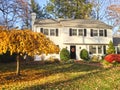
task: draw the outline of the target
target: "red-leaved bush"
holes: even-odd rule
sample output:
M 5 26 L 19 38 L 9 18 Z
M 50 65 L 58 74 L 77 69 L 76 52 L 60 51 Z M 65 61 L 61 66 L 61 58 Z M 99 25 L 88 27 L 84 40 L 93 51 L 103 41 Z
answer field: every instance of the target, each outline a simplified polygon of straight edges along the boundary
M 110 54 L 106 56 L 105 57 L 104 59 L 109 62 L 112 63 L 113 61 L 120 62 L 120 54 Z

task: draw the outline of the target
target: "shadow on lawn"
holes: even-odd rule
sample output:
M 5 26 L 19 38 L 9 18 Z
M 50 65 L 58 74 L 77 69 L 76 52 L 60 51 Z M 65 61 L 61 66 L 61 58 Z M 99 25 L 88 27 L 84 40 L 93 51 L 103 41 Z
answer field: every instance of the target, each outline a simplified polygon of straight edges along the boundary
M 46 83 L 41 85 L 37 85 L 29 87 L 24 88 L 23 90 L 39 90 L 43 89 L 44 90 L 48 90 L 48 88 L 53 88 L 54 90 L 56 86 L 63 85 L 65 87 L 64 83 L 65 84 L 70 84 L 75 81 L 80 79 L 80 80 L 85 78 L 89 78 L 90 75 L 100 73 L 98 72 L 102 72 L 109 69 L 103 69 L 99 67 L 92 66 L 79 64 L 67 64 L 70 66 L 61 68 L 56 68 L 51 71 L 52 70 L 49 70 L 43 73 L 37 73 L 36 74 L 41 76 L 41 74 L 44 74 L 42 76 L 45 77 L 59 73 L 63 73 L 68 72 L 72 73 L 77 72 L 84 72 L 82 71 L 86 72 L 89 71 L 96 70 L 96 72 L 91 72 L 84 75 L 80 75 L 76 77 L 65 80 L 54 82 L 53 83 L 49 82 Z M 38 79 L 38 78 L 39 77 L 35 78 Z
M 46 70 L 42 72 L 35 73 L 36 77 L 32 79 L 38 79 L 39 76 L 39 79 L 44 77 L 48 77 L 48 76 L 57 74 L 58 73 L 69 73 L 82 72 L 86 72 L 95 70 L 99 70 L 103 68 L 94 66 L 87 65 L 79 64 L 71 63 L 73 64 L 68 64 L 60 65 L 62 64 L 48 65 L 49 66 L 44 65 L 47 67 L 41 67 L 40 69 Z

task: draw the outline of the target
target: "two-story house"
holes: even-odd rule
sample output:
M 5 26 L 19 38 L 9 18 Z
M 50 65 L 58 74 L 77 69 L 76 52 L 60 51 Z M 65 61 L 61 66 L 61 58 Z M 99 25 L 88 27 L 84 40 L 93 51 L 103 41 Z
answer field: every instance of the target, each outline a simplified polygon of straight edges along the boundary
M 99 55 L 104 55 L 106 53 L 107 45 L 108 45 L 110 40 L 112 41 L 112 27 L 100 21 L 96 20 L 86 19 L 88 20 L 80 19 L 35 19 L 35 15 L 33 12 L 32 17 L 32 30 L 35 32 L 41 32 L 45 34 L 48 37 L 57 45 L 61 48 L 59 49 L 66 48 L 70 51 L 71 58 L 74 59 L 80 59 L 80 51 L 83 49 L 88 49 L 86 50 L 90 53 L 88 54 Z

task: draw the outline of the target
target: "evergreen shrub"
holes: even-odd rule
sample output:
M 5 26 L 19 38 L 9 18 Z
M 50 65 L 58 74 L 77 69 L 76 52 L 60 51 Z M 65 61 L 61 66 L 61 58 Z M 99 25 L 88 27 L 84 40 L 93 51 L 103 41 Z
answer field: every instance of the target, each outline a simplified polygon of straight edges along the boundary
M 88 61 L 90 59 L 89 56 L 88 51 L 86 49 L 82 49 L 80 52 L 80 58 L 86 61 Z
M 68 61 L 70 58 L 70 54 L 68 50 L 66 49 L 68 48 L 63 48 L 60 52 L 60 59 L 63 61 Z
M 107 54 L 114 54 L 115 52 L 115 48 L 112 41 L 110 41 L 108 46 L 107 51 L 106 49 Z

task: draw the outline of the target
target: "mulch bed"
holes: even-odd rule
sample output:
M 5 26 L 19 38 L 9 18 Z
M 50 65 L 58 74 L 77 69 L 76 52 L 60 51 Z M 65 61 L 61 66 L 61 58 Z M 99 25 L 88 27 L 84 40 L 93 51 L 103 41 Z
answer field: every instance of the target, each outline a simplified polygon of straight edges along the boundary
M 102 67 L 102 64 L 99 62 L 87 62 L 80 60 L 76 60 L 73 62 L 80 64 L 82 64 L 94 66 Z

